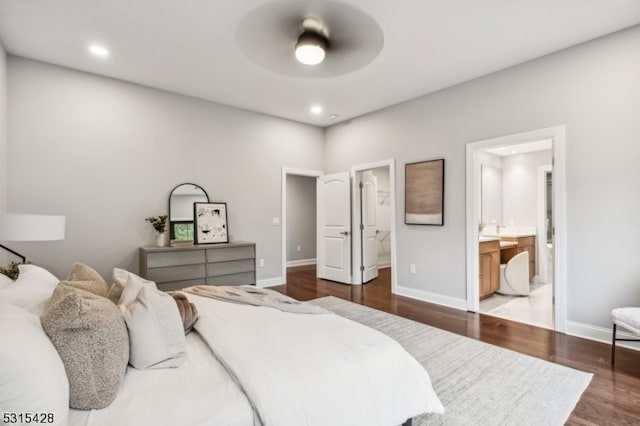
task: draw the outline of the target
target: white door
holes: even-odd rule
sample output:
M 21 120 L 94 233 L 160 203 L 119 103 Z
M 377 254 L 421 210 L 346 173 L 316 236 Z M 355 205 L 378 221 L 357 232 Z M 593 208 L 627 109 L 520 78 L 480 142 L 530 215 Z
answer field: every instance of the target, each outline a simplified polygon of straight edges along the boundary
M 378 277 L 378 246 L 377 235 L 379 231 L 377 228 L 376 209 L 377 197 L 377 178 L 373 175 L 372 171 L 366 171 L 360 174 L 360 184 L 359 182 L 361 213 L 360 217 L 361 243 L 362 243 L 361 252 L 362 256 L 360 269 L 362 282 L 363 284 Z
M 348 172 L 335 174 L 322 176 L 318 179 L 317 198 L 318 196 L 317 209 L 318 229 L 319 233 L 317 253 L 317 276 L 324 279 L 351 284 L 351 240 L 350 217 L 351 213 L 350 204 L 350 182 Z

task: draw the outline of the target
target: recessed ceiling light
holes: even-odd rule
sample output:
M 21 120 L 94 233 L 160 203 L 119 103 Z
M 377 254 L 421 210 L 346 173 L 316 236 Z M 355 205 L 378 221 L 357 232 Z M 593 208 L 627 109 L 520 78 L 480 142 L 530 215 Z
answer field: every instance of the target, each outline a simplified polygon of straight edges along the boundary
M 94 56 L 102 58 L 105 58 L 109 56 L 109 51 L 105 47 L 98 45 L 90 45 L 89 50 Z
M 338 118 L 338 115 L 336 114 L 332 114 L 328 117 L 331 119 L 335 119 Z
M 320 114 L 323 112 L 323 108 L 322 107 L 318 105 L 315 105 L 311 107 L 310 110 L 312 114 Z

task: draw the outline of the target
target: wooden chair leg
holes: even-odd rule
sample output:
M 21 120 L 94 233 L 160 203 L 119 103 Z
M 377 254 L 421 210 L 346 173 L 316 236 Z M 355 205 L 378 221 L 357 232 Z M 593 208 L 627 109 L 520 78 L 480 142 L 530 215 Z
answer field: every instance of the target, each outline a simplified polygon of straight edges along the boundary
M 611 362 L 612 367 L 615 363 L 615 354 L 616 334 L 616 329 L 617 327 L 615 323 L 613 323 L 613 333 L 612 342 L 611 361 Z

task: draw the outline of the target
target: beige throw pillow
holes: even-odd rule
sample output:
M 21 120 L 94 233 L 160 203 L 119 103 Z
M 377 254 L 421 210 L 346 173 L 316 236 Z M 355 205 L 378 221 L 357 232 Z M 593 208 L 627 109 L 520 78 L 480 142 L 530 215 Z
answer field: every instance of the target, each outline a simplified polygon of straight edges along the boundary
M 73 264 L 70 270 L 66 281 L 63 282 L 80 289 L 90 292 L 99 296 L 106 297 L 109 290 L 109 287 L 105 281 L 100 275 L 100 274 L 87 265 L 78 262 Z
M 130 349 L 129 362 L 132 366 L 138 369 L 152 369 L 178 367 L 183 363 L 185 356 L 186 344 L 182 320 L 173 298 L 167 294 L 156 289 L 155 285 L 149 285 L 140 281 L 140 277 L 131 274 L 122 294 L 121 302 L 119 306 L 128 328 Z
M 129 354 L 129 343 L 126 325 L 118 308 L 107 299 L 64 283 L 60 283 L 56 289 L 41 315 L 42 326 L 56 349 L 64 365 L 69 382 L 69 407 L 81 409 L 98 409 L 106 407 L 115 399 L 126 370 Z

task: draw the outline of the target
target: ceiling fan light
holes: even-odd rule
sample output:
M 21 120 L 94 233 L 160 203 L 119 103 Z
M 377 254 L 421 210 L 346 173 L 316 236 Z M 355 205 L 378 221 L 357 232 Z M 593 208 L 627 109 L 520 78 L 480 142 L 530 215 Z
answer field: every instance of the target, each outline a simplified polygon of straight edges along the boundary
M 303 64 L 308 65 L 316 65 L 320 63 L 324 60 L 326 48 L 328 43 L 325 37 L 317 33 L 309 31 L 305 31 L 299 37 L 295 47 L 295 51 L 296 59 Z

